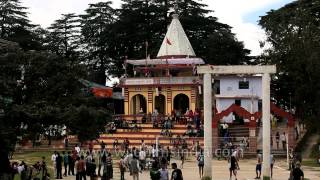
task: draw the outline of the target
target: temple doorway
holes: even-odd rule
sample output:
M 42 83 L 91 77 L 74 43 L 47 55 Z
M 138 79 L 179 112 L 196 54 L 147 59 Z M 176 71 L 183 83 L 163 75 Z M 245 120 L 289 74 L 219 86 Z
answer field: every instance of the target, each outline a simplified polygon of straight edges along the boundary
M 139 94 L 136 95 L 131 98 L 131 103 L 130 101 L 131 106 L 130 110 L 131 108 L 130 114 L 137 114 L 141 113 L 140 110 L 141 108 L 144 114 L 145 112 L 146 114 L 147 106 L 146 99 L 143 95 Z
M 189 106 L 189 97 L 187 95 L 183 94 L 179 94 L 175 96 L 174 101 L 174 109 L 179 111 L 183 114 L 185 114 L 186 110 L 189 109 L 190 109 Z
M 160 96 L 155 96 L 155 109 L 157 109 L 160 114 L 164 114 L 164 116 L 166 112 L 165 111 L 166 106 L 165 105 L 165 96 L 161 94 L 158 95 Z

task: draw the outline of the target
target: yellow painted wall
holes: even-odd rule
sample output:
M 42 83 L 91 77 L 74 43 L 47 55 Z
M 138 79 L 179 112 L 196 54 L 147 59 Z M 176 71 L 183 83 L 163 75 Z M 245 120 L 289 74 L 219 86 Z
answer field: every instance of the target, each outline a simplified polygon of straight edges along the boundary
M 148 98 L 148 87 L 141 87 L 137 86 L 135 87 L 129 87 L 128 90 L 128 102 L 124 102 L 125 114 L 126 115 L 130 115 L 131 113 L 131 107 L 132 97 L 138 94 L 140 94 L 144 96 L 146 100 L 147 104 L 147 113 L 151 113 L 154 111 L 155 105 L 154 106 L 156 93 L 155 87 L 152 88 L 152 103 L 149 103 Z M 174 99 L 176 95 L 181 94 L 185 94 L 189 99 L 189 109 L 193 110 L 194 111 L 196 107 L 196 103 L 195 102 L 191 103 L 191 86 L 174 86 L 171 88 L 172 94 L 172 103 L 168 103 L 167 97 L 167 88 L 163 87 L 160 92 L 162 94 L 165 96 L 165 106 L 166 114 L 170 114 L 173 109 L 174 105 Z
M 128 102 L 125 103 L 125 115 L 130 115 L 132 113 L 131 110 L 132 97 L 134 97 L 134 96 L 139 94 L 143 96 L 144 96 L 145 99 L 147 103 L 147 113 L 148 111 L 148 91 L 147 87 L 129 87 L 128 90 L 129 94 L 128 92 Z

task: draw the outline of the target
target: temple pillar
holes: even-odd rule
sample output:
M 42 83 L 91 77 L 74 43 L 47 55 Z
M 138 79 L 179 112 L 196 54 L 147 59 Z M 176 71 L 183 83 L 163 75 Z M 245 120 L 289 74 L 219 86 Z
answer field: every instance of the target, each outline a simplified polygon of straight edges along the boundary
M 148 91 L 147 104 L 147 113 L 152 113 L 154 111 L 153 102 L 153 89 L 152 87 L 148 87 Z
M 270 180 L 270 174 L 271 176 L 270 167 L 270 141 L 270 115 L 270 74 L 266 73 L 264 73 L 262 79 L 262 99 L 263 107 L 262 111 L 263 129 L 263 176 L 263 180 Z
M 170 116 L 173 109 L 172 104 L 173 104 L 172 101 L 172 91 L 171 87 L 167 87 L 167 96 L 166 97 L 167 101 L 166 99 L 167 104 L 166 108 L 167 110 L 167 114 L 170 114 Z
M 204 115 L 204 156 L 205 154 L 204 163 L 204 178 L 208 177 L 210 180 L 212 177 L 212 81 L 211 76 L 213 76 L 209 73 L 205 73 L 203 78 L 204 88 Z
M 124 113 L 125 115 L 129 115 L 130 111 L 129 113 L 130 110 L 129 103 L 129 95 L 128 88 L 124 88 Z

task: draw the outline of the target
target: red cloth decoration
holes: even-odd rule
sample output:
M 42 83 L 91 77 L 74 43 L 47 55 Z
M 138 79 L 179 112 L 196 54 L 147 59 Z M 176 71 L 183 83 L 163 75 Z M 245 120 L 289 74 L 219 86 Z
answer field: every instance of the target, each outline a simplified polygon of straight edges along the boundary
M 112 90 L 113 92 L 112 88 L 92 88 L 92 91 L 95 96 L 101 98 L 111 98 L 112 96 Z

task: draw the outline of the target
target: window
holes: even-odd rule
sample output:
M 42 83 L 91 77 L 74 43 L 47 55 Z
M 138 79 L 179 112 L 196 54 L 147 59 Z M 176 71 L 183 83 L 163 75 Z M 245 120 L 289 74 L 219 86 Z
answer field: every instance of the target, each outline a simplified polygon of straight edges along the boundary
M 249 89 L 249 81 L 239 81 L 239 89 Z
M 214 85 L 213 86 L 215 93 L 216 94 L 220 94 L 220 80 L 214 80 Z
M 262 110 L 262 100 L 259 100 L 258 103 L 258 111 L 261 112 Z
M 239 106 L 241 106 L 241 100 L 239 99 L 235 99 L 235 104 Z

